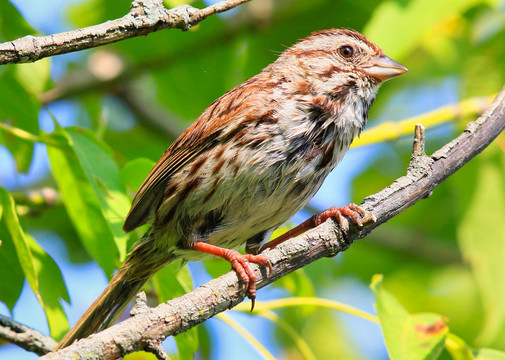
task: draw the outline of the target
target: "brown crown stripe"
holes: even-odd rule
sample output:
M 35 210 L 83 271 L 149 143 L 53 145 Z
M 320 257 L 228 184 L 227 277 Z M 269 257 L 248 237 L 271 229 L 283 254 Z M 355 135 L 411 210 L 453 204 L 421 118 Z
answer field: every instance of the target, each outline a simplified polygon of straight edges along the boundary
M 351 37 L 357 40 L 366 43 L 370 47 L 374 49 L 375 51 L 380 52 L 382 51 L 378 46 L 367 39 L 366 37 L 354 30 L 348 29 L 328 29 L 316 31 L 306 38 L 307 39 L 317 36 L 325 35 L 326 36 L 342 35 Z
M 290 52 L 294 53 L 294 54 L 296 58 L 317 57 L 321 57 L 328 56 L 328 52 L 327 51 L 318 49 L 310 50 L 291 49 Z

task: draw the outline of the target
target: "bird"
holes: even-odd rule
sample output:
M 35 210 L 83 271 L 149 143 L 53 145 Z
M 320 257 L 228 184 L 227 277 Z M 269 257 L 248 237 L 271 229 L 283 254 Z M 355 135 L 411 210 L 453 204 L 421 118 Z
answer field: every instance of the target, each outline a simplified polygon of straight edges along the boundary
M 59 343 L 57 350 L 106 327 L 116 318 L 145 283 L 161 268 L 175 261 L 195 261 L 218 255 L 230 262 L 242 281 L 248 297 L 254 300 L 256 294 L 255 275 L 249 263 L 256 263 L 271 269 L 269 261 L 260 252 L 276 245 L 280 240 L 269 241 L 274 231 L 307 204 L 365 126 L 369 111 L 381 83 L 406 72 L 407 68 L 389 57 L 377 46 L 357 31 L 349 29 L 328 29 L 314 32 L 281 53 L 276 60 L 260 72 L 212 102 L 194 122 L 164 152 L 136 193 L 123 227 L 127 233 L 148 222 L 151 227 L 135 245 L 104 291 Z M 329 209 L 290 233 L 291 236 L 332 217 L 348 216 L 359 225 L 363 210 L 352 204 L 345 207 Z M 245 245 L 246 255 L 236 251 Z

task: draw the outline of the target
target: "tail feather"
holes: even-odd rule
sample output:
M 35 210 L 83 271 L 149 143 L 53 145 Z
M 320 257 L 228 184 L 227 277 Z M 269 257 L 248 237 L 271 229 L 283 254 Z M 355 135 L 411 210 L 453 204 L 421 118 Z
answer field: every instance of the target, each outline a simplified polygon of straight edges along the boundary
M 142 287 L 152 276 L 156 272 L 167 264 L 174 261 L 176 257 L 167 251 L 161 251 L 152 241 L 148 241 L 147 233 L 134 249 L 127 260 L 123 264 L 114 276 L 109 284 L 103 292 L 83 315 L 76 324 L 63 338 L 56 347 L 55 351 L 63 348 L 71 344 L 74 340 L 86 337 L 105 328 L 117 318 L 136 294 L 140 291 Z

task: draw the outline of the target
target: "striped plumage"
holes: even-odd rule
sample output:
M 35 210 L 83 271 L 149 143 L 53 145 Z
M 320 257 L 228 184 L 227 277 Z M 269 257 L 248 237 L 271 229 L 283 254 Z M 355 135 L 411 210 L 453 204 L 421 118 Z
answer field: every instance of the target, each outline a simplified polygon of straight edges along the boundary
M 368 110 L 374 99 L 381 81 L 406 71 L 383 54 L 380 48 L 355 31 L 334 29 L 316 32 L 283 52 L 276 61 L 259 73 L 213 102 L 202 114 L 166 151 L 138 190 L 124 226 L 126 232 L 148 222 L 152 223 L 150 230 L 138 243 L 102 295 L 60 343 L 62 347 L 107 325 L 155 272 L 168 263 L 178 259 L 198 260 L 209 255 L 192 249 L 195 243 L 202 242 L 226 248 L 237 248 L 246 244 L 247 252 L 256 253 L 275 229 L 301 209 L 317 191 L 328 174 L 337 164 L 366 123 Z M 387 64 L 390 73 L 383 73 L 377 58 Z M 350 47 L 353 55 L 347 58 L 348 49 L 342 47 Z

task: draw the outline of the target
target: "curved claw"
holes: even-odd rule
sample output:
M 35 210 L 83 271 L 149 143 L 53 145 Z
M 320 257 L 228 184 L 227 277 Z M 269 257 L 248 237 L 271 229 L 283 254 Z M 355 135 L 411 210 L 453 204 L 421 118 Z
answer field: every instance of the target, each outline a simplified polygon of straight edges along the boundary
M 251 262 L 265 266 L 268 270 L 268 276 L 272 273 L 272 267 L 270 261 L 266 258 L 262 256 L 249 254 L 241 254 L 234 250 L 228 250 L 225 258 L 231 263 L 232 267 L 239 275 L 244 285 L 244 291 L 246 291 L 248 297 L 251 301 L 251 312 L 254 308 L 256 295 L 256 275 L 250 265 Z
M 353 203 L 349 204 L 349 205 L 341 207 L 332 207 L 313 216 L 294 228 L 267 243 L 262 246 L 261 247 L 258 252 L 261 252 L 267 249 L 271 249 L 285 241 L 301 234 L 307 230 L 318 226 L 323 223 L 329 218 L 335 218 L 341 227 L 343 226 L 343 216 L 347 216 L 355 224 L 360 227 L 362 227 L 366 224 L 377 221 L 375 217 L 372 213 L 367 213 L 357 205 Z
M 338 221 L 341 228 L 343 224 L 342 222 L 343 220 L 342 216 L 348 216 L 352 222 L 360 227 L 363 227 L 362 219 L 364 219 L 366 215 L 365 211 L 355 204 L 351 202 L 351 204 L 341 207 L 332 207 L 320 213 L 316 214 L 314 219 L 315 227 L 325 222 L 329 218 L 334 218 Z
M 258 255 L 248 254 L 244 255 L 235 250 L 227 249 L 201 242 L 197 242 L 191 246 L 195 250 L 215 255 L 223 258 L 230 262 L 233 269 L 237 272 L 243 283 L 243 291 L 247 293 L 248 298 L 251 299 L 252 305 L 251 312 L 254 308 L 256 293 L 256 275 L 253 269 L 251 268 L 250 263 L 254 263 L 265 266 L 268 270 L 267 275 L 268 277 L 272 272 L 272 266 L 270 262 L 266 257 Z

